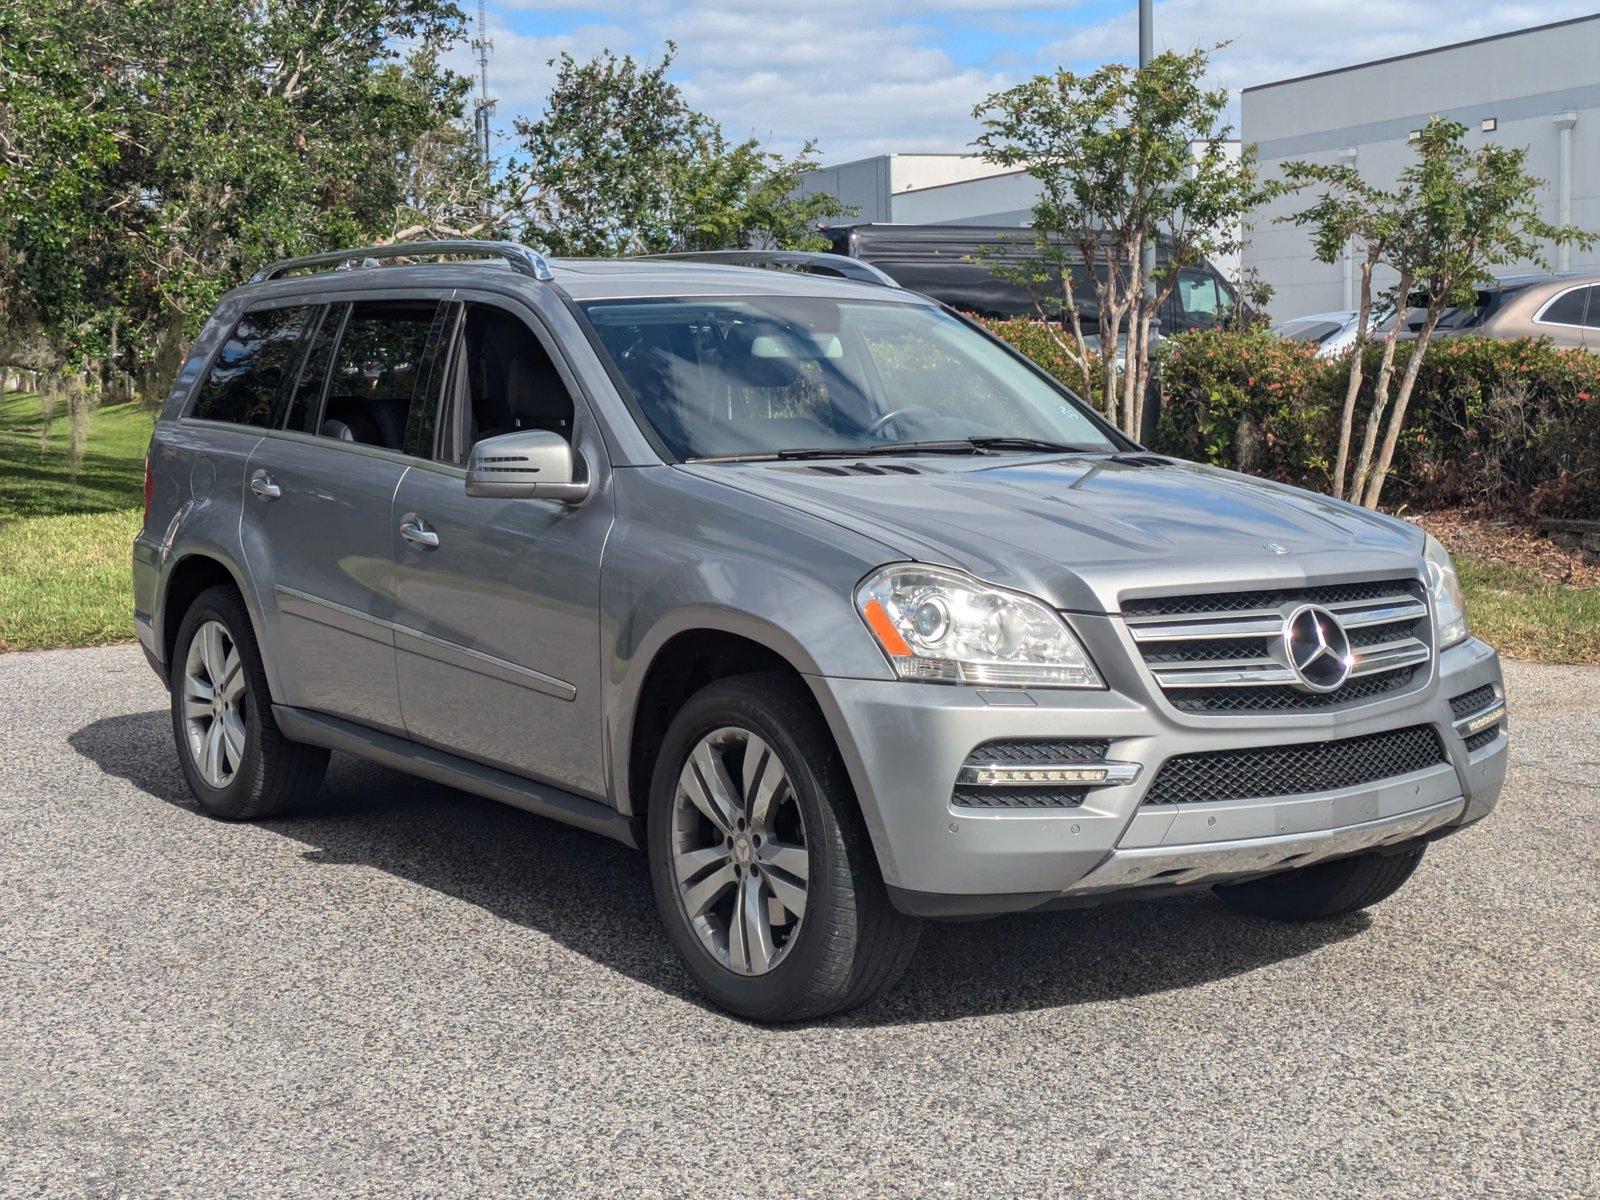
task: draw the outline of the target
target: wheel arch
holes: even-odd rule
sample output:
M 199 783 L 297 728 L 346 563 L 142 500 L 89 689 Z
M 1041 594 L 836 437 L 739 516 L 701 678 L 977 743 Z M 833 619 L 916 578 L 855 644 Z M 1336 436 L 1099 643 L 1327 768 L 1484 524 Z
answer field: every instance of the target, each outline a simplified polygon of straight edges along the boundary
M 672 718 L 690 696 L 714 680 L 761 671 L 780 671 L 800 682 L 815 704 L 815 695 L 808 676 L 815 674 L 814 666 L 780 629 L 752 628 L 749 620 L 727 621 L 705 613 L 653 639 L 649 650 L 634 657 L 639 666 L 633 685 L 626 690 L 616 745 L 620 751 L 614 778 L 617 808 L 625 815 L 641 818 L 647 809 L 650 783 L 657 752 Z M 818 704 L 817 711 L 837 743 L 837 735 Z
M 170 687 L 176 638 L 184 616 L 203 592 L 214 586 L 231 586 L 241 596 L 260 647 L 260 620 L 253 603 L 253 598 L 237 568 L 220 556 L 198 550 L 182 556 L 167 570 L 157 608 L 156 633 L 161 647 L 164 679 Z

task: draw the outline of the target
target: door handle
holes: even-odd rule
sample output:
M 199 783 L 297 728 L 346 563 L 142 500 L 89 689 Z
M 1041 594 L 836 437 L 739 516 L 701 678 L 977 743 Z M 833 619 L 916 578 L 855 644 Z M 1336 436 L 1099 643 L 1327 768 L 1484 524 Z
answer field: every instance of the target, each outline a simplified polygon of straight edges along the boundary
M 255 495 L 265 500 L 274 500 L 280 497 L 282 493 L 281 488 L 268 472 L 259 469 L 253 473 L 250 482 L 250 488 Z
M 413 514 L 407 516 L 400 525 L 400 534 L 408 541 L 423 548 L 436 548 L 440 541 L 438 534 L 420 517 Z

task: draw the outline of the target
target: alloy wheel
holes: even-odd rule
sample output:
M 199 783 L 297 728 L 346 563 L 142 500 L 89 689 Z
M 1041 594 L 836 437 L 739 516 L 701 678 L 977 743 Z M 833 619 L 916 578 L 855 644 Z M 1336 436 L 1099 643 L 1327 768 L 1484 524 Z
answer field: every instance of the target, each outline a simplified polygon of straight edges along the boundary
M 247 737 L 245 673 L 238 649 L 225 625 L 213 619 L 201 624 L 190 641 L 184 669 L 182 710 L 190 755 L 203 780 L 212 788 L 221 789 L 229 786 L 243 761 Z
M 729 726 L 708 733 L 695 746 L 683 766 L 674 797 L 671 831 L 674 875 L 682 908 L 706 950 L 721 964 L 740 975 L 763 975 L 775 968 L 795 944 L 806 910 L 809 862 L 803 814 L 788 775 L 777 754 L 767 742 L 749 730 Z

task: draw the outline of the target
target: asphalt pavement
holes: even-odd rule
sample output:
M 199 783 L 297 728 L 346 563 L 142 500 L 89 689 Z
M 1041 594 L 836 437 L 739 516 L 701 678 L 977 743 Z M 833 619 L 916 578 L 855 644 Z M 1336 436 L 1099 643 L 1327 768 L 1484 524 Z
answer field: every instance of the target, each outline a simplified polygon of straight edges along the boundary
M 251 826 L 223 824 L 196 811 L 176 766 L 164 693 L 134 647 L 0 656 L 0 1195 L 52 1197 L 1139 1197 L 1600 1197 L 1600 669 L 1509 665 L 1514 757 L 1502 806 L 1488 822 L 1433 847 L 1409 886 L 1374 911 L 1313 928 L 1264 923 L 1231 914 L 1209 896 L 931 927 L 903 984 L 876 1007 L 805 1027 L 758 1028 L 709 1009 L 693 995 L 655 918 L 641 855 L 535 817 L 336 755 L 317 811 Z

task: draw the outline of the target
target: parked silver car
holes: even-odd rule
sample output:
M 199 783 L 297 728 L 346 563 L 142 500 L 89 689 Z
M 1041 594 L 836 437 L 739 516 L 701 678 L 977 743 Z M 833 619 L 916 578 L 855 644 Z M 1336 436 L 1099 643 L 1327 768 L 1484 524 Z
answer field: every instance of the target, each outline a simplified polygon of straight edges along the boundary
M 319 256 L 273 266 L 221 301 L 176 380 L 150 444 L 146 520 L 133 548 L 138 637 L 171 691 L 177 754 L 199 804 L 226 819 L 272 816 L 316 793 L 331 749 L 350 753 L 645 847 L 664 926 L 692 977 L 716 1003 L 759 1020 L 809 1017 L 868 1001 L 892 985 L 913 952 L 921 919 L 1066 906 L 1212 886 L 1231 907 L 1273 918 L 1325 919 L 1375 903 L 1401 887 L 1431 840 L 1479 820 L 1494 807 L 1505 771 L 1506 713 L 1496 652 L 1471 635 L 1450 557 L 1412 525 L 1291 488 L 1144 452 L 1033 364 L 958 315 L 828 256 L 781 263 L 843 278 L 694 261 L 549 261 L 510 243 L 441 243 Z

